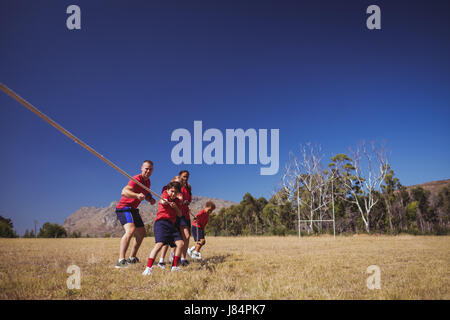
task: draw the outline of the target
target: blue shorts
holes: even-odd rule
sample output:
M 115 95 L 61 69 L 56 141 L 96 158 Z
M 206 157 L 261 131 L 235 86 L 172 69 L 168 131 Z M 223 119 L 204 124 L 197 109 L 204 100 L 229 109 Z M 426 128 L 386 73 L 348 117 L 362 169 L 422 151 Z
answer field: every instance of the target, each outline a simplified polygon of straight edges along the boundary
M 122 226 L 128 223 L 134 223 L 135 227 L 139 228 L 140 227 L 144 227 L 144 224 L 140 215 L 138 209 L 128 208 L 130 207 L 125 207 L 123 208 L 116 208 L 116 212 L 117 218 L 120 222 Z
M 192 226 L 192 234 L 194 238 L 195 241 L 199 241 L 201 239 L 205 239 L 205 233 L 204 229 L 199 228 L 195 226 Z M 197 230 L 198 232 L 198 238 L 197 235 Z
M 177 228 L 181 229 L 181 227 L 186 226 L 188 229 L 190 233 L 191 230 L 191 223 L 190 219 L 186 219 L 184 216 L 180 217 L 177 216 L 176 223 Z
M 177 227 L 168 220 L 166 219 L 160 219 L 162 220 L 157 220 L 154 224 L 155 243 L 161 243 L 170 245 L 170 247 L 175 247 L 175 242 L 182 239 L 181 235 Z

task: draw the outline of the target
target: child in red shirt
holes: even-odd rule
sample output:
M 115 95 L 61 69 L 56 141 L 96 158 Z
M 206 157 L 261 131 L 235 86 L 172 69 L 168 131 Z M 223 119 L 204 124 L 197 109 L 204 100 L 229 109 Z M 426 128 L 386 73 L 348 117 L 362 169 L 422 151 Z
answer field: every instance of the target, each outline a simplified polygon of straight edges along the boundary
M 164 270 L 166 265 L 165 261 L 165 257 L 167 253 L 169 245 L 164 245 L 161 250 L 160 260 L 159 261 L 157 265 Z M 171 181 L 172 182 L 179 182 L 181 186 L 181 182 L 179 176 L 175 176 Z M 177 194 L 177 198 L 179 198 L 183 206 L 183 198 L 182 191 L 181 192 Z M 172 254 L 171 252 L 171 257 L 170 262 L 173 262 L 173 256 L 174 258 L 176 248 L 174 248 Z M 167 189 L 167 185 L 162 188 L 162 192 L 163 192 Z M 179 219 L 178 215 L 176 221 L 176 223 Z M 179 261 L 182 262 L 183 258 Z M 181 210 L 183 211 L 183 209 L 181 206 Z M 183 252 L 181 256 L 182 257 L 183 257 Z M 182 190 L 182 186 L 181 189 Z
M 177 196 L 181 190 L 181 186 L 179 182 L 172 182 L 167 185 L 167 189 L 162 194 L 157 214 L 154 225 L 155 245 L 149 256 L 147 266 L 142 275 L 151 275 L 153 263 L 157 255 L 163 246 L 167 244 L 172 247 L 176 247 L 174 258 L 171 271 L 180 271 L 178 264 L 184 244 L 179 231 L 175 225 L 176 217 L 182 216 L 181 208 L 182 204 L 180 200 Z
M 196 245 L 188 249 L 188 255 L 195 259 L 201 259 L 200 249 L 206 244 L 205 237 L 205 228 L 207 223 L 210 215 L 216 207 L 213 201 L 209 201 L 205 204 L 205 208 L 202 210 L 194 217 L 192 225 L 192 234 L 196 243 Z
M 189 204 L 191 203 L 192 199 L 191 187 L 188 181 L 190 175 L 188 170 L 181 170 L 179 175 L 175 177 L 181 184 L 181 192 L 182 206 L 181 210 L 183 215 L 179 219 L 178 217 L 176 223 L 185 244 L 182 250 L 181 255 L 181 266 L 188 266 L 190 262 L 186 259 L 187 255 L 187 251 L 189 247 L 189 244 L 191 232 L 191 225 Z M 164 269 L 164 262 L 165 252 L 167 251 L 166 247 L 163 249 L 160 261 L 157 265 Z M 169 261 L 172 261 L 175 252 L 173 251 L 170 255 Z

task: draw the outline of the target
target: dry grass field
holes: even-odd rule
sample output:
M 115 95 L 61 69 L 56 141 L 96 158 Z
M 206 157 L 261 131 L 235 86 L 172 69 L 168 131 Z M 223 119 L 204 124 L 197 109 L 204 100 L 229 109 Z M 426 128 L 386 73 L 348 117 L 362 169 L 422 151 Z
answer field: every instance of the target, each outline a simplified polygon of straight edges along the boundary
M 204 261 L 193 262 L 181 272 L 172 272 L 154 267 L 153 275 L 146 277 L 141 275 L 148 255 L 154 243 L 154 238 L 146 238 L 138 255 L 142 262 L 138 265 L 122 269 L 115 269 L 119 243 L 119 238 L 103 239 L 98 238 L 70 239 L 0 239 L 0 299 L 203 299 L 250 299 L 409 299 L 450 299 L 450 236 L 365 236 L 361 235 L 335 238 L 327 236 L 298 238 L 294 237 L 207 237 L 207 244 L 202 251 Z M 68 289 L 66 282 L 69 276 L 66 269 L 71 265 L 78 265 L 81 271 L 81 289 Z M 381 288 L 369 290 L 366 283 L 368 277 L 367 268 L 376 264 L 380 269 Z

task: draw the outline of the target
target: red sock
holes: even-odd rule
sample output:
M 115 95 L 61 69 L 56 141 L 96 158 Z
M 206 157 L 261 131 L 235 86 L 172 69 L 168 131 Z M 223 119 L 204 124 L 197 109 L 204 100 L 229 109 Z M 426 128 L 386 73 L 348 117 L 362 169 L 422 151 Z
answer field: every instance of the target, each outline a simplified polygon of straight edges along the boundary
M 151 268 L 153 264 L 153 259 L 151 258 L 148 259 L 147 267 Z
M 175 256 L 173 260 L 173 262 L 172 266 L 177 267 L 178 265 L 178 261 L 180 258 L 180 256 Z

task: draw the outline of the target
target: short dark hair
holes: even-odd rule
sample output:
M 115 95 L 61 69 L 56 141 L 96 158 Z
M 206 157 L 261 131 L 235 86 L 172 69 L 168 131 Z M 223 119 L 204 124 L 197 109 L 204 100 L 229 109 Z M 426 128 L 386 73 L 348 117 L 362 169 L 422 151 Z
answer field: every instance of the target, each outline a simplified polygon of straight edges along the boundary
M 170 188 L 175 188 L 175 189 L 177 192 L 181 192 L 181 184 L 179 182 L 173 181 L 174 182 L 170 182 L 167 186 L 167 190 L 172 189 Z
M 154 166 L 153 162 L 150 160 L 146 160 L 142 163 L 148 163 L 153 166 Z
M 208 207 L 212 209 L 213 211 L 216 207 L 215 203 L 211 201 L 207 201 L 205 205 L 205 207 Z
M 184 173 L 188 173 L 189 176 L 190 174 L 188 170 L 183 170 L 179 172 L 179 176 L 180 175 Z

